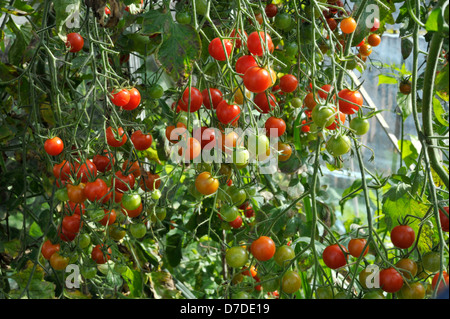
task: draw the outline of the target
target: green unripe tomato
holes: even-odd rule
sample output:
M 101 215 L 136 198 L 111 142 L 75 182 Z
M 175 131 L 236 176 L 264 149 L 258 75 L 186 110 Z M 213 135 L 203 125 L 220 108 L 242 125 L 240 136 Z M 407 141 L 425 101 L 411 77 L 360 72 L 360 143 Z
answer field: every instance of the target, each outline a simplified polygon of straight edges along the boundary
M 110 225 L 108 229 L 109 235 L 114 241 L 118 241 L 124 238 L 126 234 L 126 232 L 125 228 L 122 227 L 117 224 Z
M 288 13 L 280 13 L 276 15 L 275 20 L 275 26 L 280 29 L 283 30 L 290 28 L 293 21 L 292 20 L 292 19 Z
M 141 197 L 139 194 L 135 193 L 125 193 L 123 195 L 121 203 L 123 207 L 127 210 L 133 210 L 138 209 L 142 202 Z
M 247 263 L 248 259 L 248 254 L 247 250 L 243 247 L 239 246 L 235 246 L 233 247 L 232 247 L 227 250 L 225 258 L 228 265 L 233 268 L 241 268 Z
M 336 157 L 343 155 L 349 152 L 351 148 L 351 142 L 349 137 L 345 135 L 340 135 L 336 136 L 332 136 L 327 142 L 326 150 L 332 155 Z
M 229 187 L 227 191 L 227 193 L 230 197 L 231 201 L 233 205 L 238 206 L 242 205 L 245 201 L 247 197 L 246 193 L 244 189 L 240 189 L 237 187 L 233 185 L 234 186 Z
M 81 269 L 81 275 L 86 279 L 90 279 L 94 278 L 97 273 L 97 269 L 96 267 L 88 266 L 83 266 Z
M 83 233 L 79 235 L 78 240 L 78 244 L 81 249 L 83 249 L 89 246 L 91 242 L 90 236 L 88 234 L 84 233 Z
M 264 291 L 267 292 L 273 292 L 279 289 L 280 287 L 280 278 L 277 276 L 273 275 L 269 275 L 264 277 L 261 279 L 262 284 L 261 284 Z
M 161 197 L 162 194 L 160 190 L 158 189 L 156 189 L 152 191 L 151 195 L 152 199 L 157 200 Z
M 236 166 L 239 169 L 245 168 L 248 165 L 249 161 L 250 155 L 248 150 L 242 147 L 239 147 L 233 154 L 233 159 Z
M 155 214 L 156 218 L 160 221 L 162 221 L 166 218 L 167 212 L 166 208 L 164 207 L 159 207 L 159 206 L 155 208 Z
M 367 133 L 370 127 L 370 124 L 368 120 L 357 117 L 355 118 L 353 118 L 350 122 L 350 128 L 355 131 L 354 133 L 359 136 L 363 135 Z
M 118 274 L 122 274 L 123 273 L 127 270 L 127 266 L 125 264 L 119 263 L 115 263 L 113 270 Z
M 296 56 L 298 54 L 299 50 L 298 45 L 297 43 L 292 41 L 293 42 L 289 42 L 284 45 L 284 48 L 287 56 L 292 57 Z
M 164 94 L 164 90 L 162 86 L 158 84 L 155 84 L 151 86 L 149 90 L 149 96 L 154 99 L 158 99 L 162 97 Z
M 177 22 L 181 24 L 189 24 L 191 21 L 191 16 L 188 12 L 180 11 L 181 12 L 177 12 L 175 16 Z
M 239 211 L 237 207 L 232 205 L 225 205 L 221 208 L 220 213 L 220 214 L 223 220 L 227 222 L 231 222 L 235 220 L 237 217 L 239 213 Z
M 247 292 L 243 291 L 239 291 L 239 292 L 232 294 L 231 300 L 232 299 L 251 299 L 251 295 Z
M 130 232 L 133 237 L 139 239 L 145 236 L 145 235 L 147 231 L 146 226 L 142 223 L 133 223 L 135 224 L 131 224 L 129 227 Z
M 336 111 L 332 105 L 328 104 L 326 105 L 316 105 L 313 110 L 311 114 L 312 119 L 315 124 L 319 127 L 327 127 L 333 124 L 335 120 L 335 117 Z
M 275 261 L 279 266 L 284 267 L 288 265 L 290 260 L 291 260 L 295 257 L 295 253 L 294 249 L 290 246 L 287 245 L 283 245 L 278 248 L 275 253 L 274 258 Z
M 329 286 L 324 286 L 322 287 L 318 287 L 316 290 L 316 298 L 319 299 L 333 299 L 333 295 L 332 288 Z
M 197 14 L 205 16 L 207 12 L 207 0 L 195 0 L 195 2 L 196 10 Z
M 94 208 L 96 209 L 87 209 L 87 214 L 89 218 L 90 219 L 95 222 L 97 222 L 101 220 L 105 217 L 105 213 L 103 209 L 99 208 Z
M 63 187 L 65 188 L 61 188 L 57 190 L 56 189 L 55 196 L 59 201 L 64 202 L 69 200 L 67 188 Z
M 291 100 L 292 107 L 293 106 L 295 108 L 301 108 L 303 104 L 302 100 L 300 98 L 296 97 Z

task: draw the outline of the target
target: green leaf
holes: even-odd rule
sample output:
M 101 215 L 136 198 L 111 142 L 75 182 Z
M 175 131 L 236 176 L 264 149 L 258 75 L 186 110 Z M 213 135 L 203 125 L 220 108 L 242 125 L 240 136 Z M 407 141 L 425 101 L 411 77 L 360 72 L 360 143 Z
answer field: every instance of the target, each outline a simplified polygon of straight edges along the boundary
M 122 277 L 125 281 L 130 291 L 130 295 L 129 296 L 134 298 L 141 297 L 143 292 L 143 286 L 144 282 L 142 276 L 143 276 L 141 272 L 127 268 L 127 269 L 123 274 L 122 272 Z
M 386 198 L 391 201 L 395 201 L 401 198 L 410 190 L 411 186 L 402 182 L 398 184 L 393 186 L 388 190 L 384 196 L 384 198 Z
M 433 110 L 435 115 L 438 122 L 443 125 L 448 127 L 449 126 L 448 117 L 449 114 L 445 110 L 441 102 L 435 97 L 433 97 Z
M 401 113 L 403 121 L 405 121 L 409 116 L 412 112 L 412 101 L 411 94 L 405 95 L 398 91 L 397 96 L 397 105 L 401 111 Z
M 30 24 L 26 23 L 20 26 L 16 25 L 13 19 L 9 19 L 7 23 L 8 28 L 14 33 L 16 37 L 8 53 L 9 62 L 15 65 L 19 65 L 27 60 L 29 56 L 27 48 L 30 43 L 31 38 L 32 34 L 31 30 L 32 28 Z
M 76 28 L 80 27 L 76 24 L 78 24 L 80 18 L 79 14 L 81 11 L 81 0 L 53 0 L 53 5 L 55 12 L 55 16 L 56 30 L 59 37 L 64 41 L 66 33 L 66 28 Z
M 166 249 L 167 258 L 170 265 L 170 266 L 175 267 L 180 263 L 182 256 L 182 249 L 181 251 L 182 243 L 182 235 L 178 233 L 172 235 L 167 238 Z
M 408 165 L 415 164 L 418 156 L 419 154 L 417 149 L 414 145 L 412 141 L 408 140 L 398 140 L 398 145 L 400 150 L 402 150 L 402 158 L 404 161 L 406 165 Z
M 413 42 L 411 38 L 407 37 L 401 39 L 401 51 L 403 59 L 405 59 L 405 60 L 409 57 L 412 52 L 413 46 Z
M 442 32 L 443 30 L 443 26 L 444 22 L 442 14 L 442 10 L 441 7 L 436 7 L 436 8 L 432 10 L 429 16 L 425 25 L 426 30 L 429 32 Z
M 446 101 L 448 101 L 449 85 L 449 66 L 447 62 L 441 71 L 437 74 L 435 81 L 435 89 L 439 92 L 441 92 L 445 94 L 443 95 L 447 95 Z
M 33 222 L 30 227 L 29 231 L 29 235 L 32 237 L 37 238 L 42 236 L 43 234 L 42 230 L 36 222 Z
M 398 83 L 398 79 L 396 77 L 390 76 L 383 74 L 379 74 L 378 77 L 378 86 L 382 84 L 392 84 L 394 85 Z

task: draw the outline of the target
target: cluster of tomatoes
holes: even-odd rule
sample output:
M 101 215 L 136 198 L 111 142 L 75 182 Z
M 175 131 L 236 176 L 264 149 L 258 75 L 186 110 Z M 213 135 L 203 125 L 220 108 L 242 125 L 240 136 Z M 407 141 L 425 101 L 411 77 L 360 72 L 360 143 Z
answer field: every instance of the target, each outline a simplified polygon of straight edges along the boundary
M 440 266 L 440 256 L 439 252 L 430 251 L 422 255 L 419 264 L 411 258 L 406 253 L 397 258 L 395 264 L 383 267 L 372 268 L 373 264 L 359 272 L 358 280 L 364 292 L 363 298 L 372 299 L 384 299 L 383 291 L 387 293 L 397 293 L 397 296 L 402 299 L 423 299 L 427 292 L 427 288 L 424 282 L 430 275 L 433 275 L 431 285 L 428 290 L 434 291 L 438 283 Z M 333 244 L 326 247 L 323 252 L 322 257 L 326 266 L 332 269 L 337 270 L 348 265 L 348 254 L 357 259 L 362 258 L 370 251 L 369 244 L 365 238 L 352 238 L 348 243 L 347 247 L 340 244 Z M 403 251 L 412 247 L 416 240 L 416 234 L 412 227 L 406 224 L 400 224 L 392 229 L 390 236 L 391 241 L 394 247 Z M 440 209 L 439 213 L 442 230 L 448 233 L 449 229 L 449 219 Z M 443 270 L 442 275 L 442 279 L 437 290 L 440 292 L 449 285 L 449 278 L 447 272 Z M 324 289 L 320 289 L 317 294 L 319 298 L 327 298 Z M 445 207 L 446 212 L 448 213 L 448 207 Z M 374 278 L 380 278 L 377 282 Z M 375 277 L 374 272 L 379 276 Z M 332 296 L 328 294 L 328 297 L 332 298 Z

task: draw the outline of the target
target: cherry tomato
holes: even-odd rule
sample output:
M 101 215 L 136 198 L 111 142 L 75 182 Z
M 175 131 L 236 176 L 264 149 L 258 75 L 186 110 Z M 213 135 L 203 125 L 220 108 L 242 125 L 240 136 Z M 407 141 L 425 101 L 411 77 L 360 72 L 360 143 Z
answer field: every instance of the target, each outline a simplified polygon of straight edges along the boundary
M 418 269 L 418 267 L 416 263 L 412 260 L 408 258 L 403 258 L 398 261 L 395 265 L 400 271 L 404 277 L 410 280 L 416 276 Z
M 233 125 L 237 124 L 238 120 L 240 116 L 241 110 L 239 106 L 235 104 L 228 104 L 226 100 L 224 100 L 218 104 L 216 111 L 216 114 L 219 121 L 223 124 L 229 124 Z
M 189 24 L 191 21 L 191 15 L 188 13 L 190 12 L 180 11 L 176 13 L 175 17 L 177 22 L 181 24 Z
M 247 197 L 246 193 L 244 189 L 241 189 L 236 186 L 232 185 L 234 186 L 229 187 L 226 192 L 228 194 L 232 204 L 236 206 L 239 206 L 243 204 L 247 198 Z
M 374 18 L 373 25 L 370 31 L 373 32 L 375 32 L 380 26 L 380 22 L 378 18 Z
M 118 170 L 115 174 L 112 185 L 115 185 L 115 190 L 124 193 L 130 190 L 128 188 L 132 189 L 134 188 L 135 180 L 135 176 L 131 173 L 127 174 L 129 175 L 124 175 L 124 173 Z
M 349 152 L 351 148 L 351 142 L 349 137 L 345 135 L 338 135 L 336 136 L 332 136 L 327 142 L 326 148 L 329 153 L 334 156 L 337 157 L 341 156 Z
M 124 193 L 122 197 L 122 202 L 121 200 L 122 206 L 122 207 L 126 209 L 127 210 L 133 210 L 138 209 L 142 202 L 141 196 L 139 194 L 135 193 Z
M 338 126 L 343 124 L 345 122 L 346 118 L 345 114 L 341 112 L 337 112 L 336 109 L 334 107 L 336 113 L 336 117 L 335 115 L 336 120 L 329 126 L 326 127 L 326 129 L 331 130 L 335 130 Z
M 77 203 L 82 203 L 86 200 L 86 196 L 84 192 L 85 184 L 83 183 L 79 183 L 78 185 L 74 185 L 70 183 L 66 185 L 68 193 L 69 200 L 72 202 Z
M 41 252 L 43 256 L 46 260 L 50 260 L 51 257 L 54 253 L 59 251 L 60 249 L 60 244 L 53 244 L 50 240 L 46 240 L 43 244 L 41 250 Z
M 74 169 L 76 173 L 77 179 L 84 183 L 88 182 L 88 180 L 95 178 L 97 175 L 97 169 L 94 163 L 88 159 L 87 159 L 82 163 L 77 163 L 74 165 Z
M 160 176 L 151 172 L 145 172 L 142 176 L 140 181 L 140 185 L 141 189 L 147 192 L 148 191 L 152 191 L 159 188 L 161 183 Z
M 91 253 L 91 258 L 98 264 L 105 264 L 111 257 L 112 252 L 111 248 L 108 247 L 106 251 L 105 250 L 103 247 L 103 244 L 97 244 L 93 249 Z
M 413 229 L 409 226 L 407 225 L 398 225 L 391 230 L 391 240 L 395 247 L 403 249 L 407 249 L 407 248 L 411 247 L 415 240 L 415 233 Z
M 257 260 L 262 261 L 266 261 L 270 259 L 274 256 L 276 250 L 276 246 L 274 242 L 270 237 L 266 236 L 260 236 L 260 237 L 251 243 L 250 250 L 251 253 Z
M 277 150 L 280 152 L 278 156 L 278 161 L 284 162 L 285 161 L 286 161 L 291 157 L 292 153 L 292 148 L 289 144 L 280 142 L 277 145 Z
M 314 94 L 312 93 L 308 93 L 305 97 L 303 101 L 303 106 L 307 108 L 308 110 L 312 111 L 317 104 L 316 100 L 315 102 Z
M 67 36 L 66 47 L 69 48 L 69 52 L 78 52 L 83 48 L 84 44 L 84 40 L 82 36 L 80 34 L 76 33 L 69 33 Z
M 138 131 L 133 132 L 130 138 L 136 150 L 142 151 L 148 149 L 151 145 L 153 141 L 153 139 L 151 134 L 145 134 L 140 130 L 136 130 Z
M 425 270 L 431 273 L 435 273 L 439 271 L 440 269 L 440 253 L 431 251 L 426 253 L 422 256 L 422 265 Z
M 267 17 L 271 18 L 277 15 L 278 11 L 278 7 L 275 4 L 271 3 L 267 5 L 266 4 L 265 10 L 265 14 L 266 12 Z
M 223 99 L 223 95 L 221 91 L 215 88 L 208 88 L 210 89 L 205 89 L 202 91 L 203 103 L 207 109 L 211 109 L 211 104 L 214 110 L 215 109 L 216 109 L 218 105 Z M 211 95 L 211 99 L 210 97 L 209 95 Z
M 225 258 L 226 262 L 230 267 L 235 268 L 241 268 L 247 263 L 248 259 L 248 255 L 247 250 L 243 247 L 239 246 L 235 246 L 230 248 L 226 251 Z
M 449 232 L 449 219 L 448 215 L 449 211 L 449 207 L 447 206 L 443 208 L 446 211 L 447 215 L 446 215 L 443 211 L 439 210 L 439 215 L 441 227 L 444 232 Z
M 254 31 L 248 36 L 247 43 L 247 47 L 250 53 L 251 53 L 258 56 L 262 56 L 266 51 L 266 45 L 271 54 L 274 50 L 274 46 L 271 38 L 269 34 L 261 31 L 260 32 Z
M 122 89 L 116 93 L 114 89 L 111 94 L 111 101 L 113 104 L 117 106 L 122 107 L 126 106 L 130 101 L 131 97 L 130 92 L 126 89 Z
M 207 172 L 201 172 L 197 177 L 195 181 L 195 186 L 196 188 L 201 194 L 206 195 L 210 195 L 216 192 L 219 187 L 219 182 L 217 178 L 212 177 L 211 173 Z
M 245 73 L 249 68 L 258 66 L 258 65 L 254 57 L 250 55 L 246 55 L 239 57 L 236 62 L 235 67 L 236 72 L 240 74 L 241 77 L 243 77 Z
M 326 104 L 328 105 L 319 105 L 315 107 L 312 111 L 311 116 L 314 123 L 319 127 L 327 127 L 333 124 L 335 120 L 336 116 L 335 117 L 336 112 L 335 108 L 330 104 Z
M 321 87 L 321 90 L 318 90 L 318 96 L 324 100 L 327 100 L 329 92 L 333 90 L 333 88 L 330 84 L 326 84 Z
M 65 210 L 69 212 L 70 215 L 76 214 L 80 215 L 84 215 L 86 210 L 85 208 L 85 204 L 83 203 L 75 203 L 68 200 L 68 201 L 64 206 Z
M 231 222 L 235 220 L 239 214 L 238 208 L 233 205 L 226 205 L 222 206 L 219 213 L 219 217 L 221 217 L 224 221 L 229 222 Z
M 71 174 L 71 172 L 73 169 L 73 165 L 69 162 L 67 160 L 63 160 L 62 162 L 53 166 L 53 174 L 57 180 L 60 179 L 63 181 L 65 181 L 69 179 Z
M 348 18 L 344 18 L 340 23 L 340 27 L 342 32 L 346 34 L 353 33 L 356 29 L 357 24 L 355 20 L 351 17 L 346 17 Z
M 201 128 L 195 128 L 193 131 L 193 137 L 199 141 L 201 141 L 201 148 L 204 149 L 209 150 L 213 148 L 217 144 L 216 141 L 216 130 L 213 128 L 203 127 L 199 127 Z
M 370 124 L 368 120 L 358 117 L 354 117 L 350 122 L 350 128 L 355 131 L 354 133 L 359 136 L 363 135 L 367 133 L 370 127 Z
M 237 229 L 241 227 L 243 223 L 242 217 L 239 214 L 236 219 L 234 221 L 230 222 L 229 223 L 229 224 L 232 228 Z
M 106 134 L 107 144 L 112 147 L 119 147 L 123 145 L 124 145 L 127 140 L 127 136 L 124 131 L 122 127 L 117 128 L 119 129 L 114 129 L 110 126 L 105 130 Z
M 165 133 L 166 137 L 171 143 L 175 143 L 181 140 L 182 136 L 186 135 L 187 129 L 186 125 L 180 122 L 178 122 L 176 127 L 172 125 L 167 127 Z
M 272 77 L 270 73 L 267 69 L 259 67 L 260 66 L 255 66 L 247 69 L 244 74 L 243 79 L 244 86 L 250 91 L 254 93 L 259 93 L 263 92 L 269 88 L 273 84 Z
M 295 254 L 294 250 L 291 246 L 285 245 L 278 247 L 275 253 L 274 258 L 275 261 L 279 266 L 284 267 L 288 265 L 291 260 L 295 258 Z
M 233 44 L 232 41 L 227 39 L 223 40 L 222 41 L 219 37 L 215 38 L 209 43 L 208 47 L 208 51 L 211 56 L 215 59 L 219 61 L 223 61 L 227 60 L 227 57 L 229 57 L 231 53 L 233 48 Z M 225 51 L 224 49 L 225 46 Z
M 180 156 L 184 157 L 185 162 L 188 162 L 193 160 L 199 156 L 201 155 L 201 143 L 196 139 L 192 137 L 189 137 L 186 142 L 186 146 L 182 147 L 179 148 L 178 153 Z
M 133 89 L 128 90 L 130 97 L 129 102 L 123 106 L 122 105 L 122 109 L 129 111 L 136 109 L 139 105 L 141 101 L 141 95 L 139 91 L 135 88 L 131 88 Z
M 274 137 L 279 137 L 285 133 L 286 129 L 286 124 L 284 120 L 280 118 L 278 118 L 271 116 L 273 117 L 268 118 L 265 123 L 266 134 L 269 136 Z
M 117 215 L 114 209 L 110 210 L 104 209 L 104 217 L 98 222 L 104 226 L 113 225 L 116 220 Z
M 147 231 L 145 224 L 141 223 L 134 223 L 130 225 L 129 229 L 132 236 L 138 239 L 143 238 L 145 235 Z
M 141 203 L 137 209 L 132 210 L 128 210 L 122 207 L 122 212 L 127 216 L 131 218 L 138 217 L 142 212 L 143 208 L 143 204 Z
M 257 94 L 254 98 L 254 102 L 257 106 L 257 110 L 261 113 L 266 114 L 273 110 L 276 106 L 277 101 L 275 96 L 271 93 L 266 92 L 262 92 Z
M 359 258 L 361 255 L 364 256 L 368 253 L 369 249 L 369 246 L 367 246 L 363 253 L 364 246 L 365 247 L 367 242 L 365 239 L 359 238 L 354 238 L 349 241 L 348 246 L 348 250 L 351 255 L 356 258 Z
M 359 49 L 359 53 L 363 56 L 367 57 L 368 56 L 372 53 L 372 46 L 370 44 L 366 43 L 367 44 L 363 44 Z
M 340 268 L 346 265 L 347 263 L 347 255 L 346 257 L 347 249 L 343 246 L 341 246 L 337 244 L 333 244 L 333 245 L 328 246 L 324 249 L 322 257 L 324 262 L 326 266 L 332 269 L 335 269 Z
M 407 284 L 409 285 L 404 285 L 397 294 L 398 299 L 424 299 L 426 294 L 426 290 L 424 286 L 421 282 L 416 282 L 412 283 Z
M 281 283 L 282 291 L 288 294 L 291 294 L 296 292 L 300 289 L 302 284 L 300 274 L 299 276 L 298 272 L 291 270 L 287 270 L 289 271 L 286 271 L 281 280 Z
M 149 96 L 154 99 L 158 99 L 162 97 L 164 94 L 164 88 L 160 85 L 156 83 L 155 82 L 150 88 L 148 92 Z
M 381 37 L 377 34 L 373 33 L 375 34 L 371 34 L 368 38 L 368 44 L 374 47 L 378 46 L 381 42 Z
M 87 182 L 85 186 L 84 191 L 86 197 L 90 202 L 98 201 L 104 197 L 107 193 L 108 191 L 108 187 L 105 181 L 100 178 L 98 178 L 91 182 Z
M 44 142 L 44 148 L 48 155 L 54 156 L 58 155 L 63 151 L 64 145 L 63 141 L 58 137 L 56 135 L 55 137 L 48 139 Z
M 105 149 L 102 153 L 94 155 L 92 161 L 96 167 L 98 171 L 103 172 L 110 171 L 115 162 L 113 153 L 110 152 L 106 150 Z
M 296 77 L 295 76 L 290 74 L 286 74 L 280 78 L 280 90 L 286 93 L 292 92 L 296 90 L 298 85 L 298 81 Z
M 442 275 L 442 279 L 440 282 L 438 289 L 438 293 L 442 292 L 445 288 L 449 286 L 449 276 L 447 272 L 443 270 Z M 438 282 L 439 278 L 439 272 L 433 276 L 432 283 L 432 290 L 434 291 Z
M 238 48 L 240 48 L 242 44 L 242 42 L 241 37 L 239 33 L 244 34 L 245 34 L 245 38 L 249 37 L 248 36 L 248 35 L 244 30 L 243 32 L 239 29 L 237 33 L 235 29 L 234 28 L 230 35 L 230 37 L 236 37 L 237 39 L 231 41 L 235 43 L 235 47 Z
M 133 174 L 135 178 L 137 178 L 141 176 L 141 167 L 138 161 L 133 161 L 125 160 L 122 165 L 122 170 L 123 172 L 128 174 L 129 173 Z
M 291 17 L 288 13 L 283 12 L 276 15 L 275 20 L 274 22 L 276 27 L 282 30 L 286 30 L 290 28 L 293 21 Z
M 192 113 L 198 111 L 201 107 L 203 103 L 203 98 L 202 94 L 197 88 L 193 87 L 190 88 L 192 89 L 186 88 L 183 93 L 182 98 L 179 103 L 180 108 L 184 111 L 186 112 L 190 111 Z M 189 106 L 189 102 L 190 100 L 190 104 Z
M 386 269 L 381 270 L 379 274 L 380 286 L 383 291 L 390 293 L 394 293 L 399 291 L 403 286 L 403 279 L 401 275 L 398 271 L 391 267 Z
M 56 270 L 63 270 L 68 266 L 69 262 L 69 258 L 67 257 L 62 256 L 57 252 L 55 252 L 50 258 L 50 265 Z
M 327 18 L 326 21 L 331 31 L 333 31 L 337 28 L 338 24 L 336 20 L 333 18 Z
M 359 110 L 359 109 L 363 104 L 363 98 L 360 92 L 358 91 L 352 91 L 349 89 L 342 89 L 338 94 L 339 98 L 339 111 L 340 111 L 345 114 L 349 115 L 353 114 Z

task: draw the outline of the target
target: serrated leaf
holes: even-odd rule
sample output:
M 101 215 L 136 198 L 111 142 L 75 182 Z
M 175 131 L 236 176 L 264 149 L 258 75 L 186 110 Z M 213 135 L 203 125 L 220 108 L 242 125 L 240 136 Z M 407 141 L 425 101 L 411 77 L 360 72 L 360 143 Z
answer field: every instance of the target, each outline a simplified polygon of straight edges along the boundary
M 129 267 L 125 272 L 121 274 L 123 279 L 125 280 L 130 291 L 130 297 L 136 298 L 142 296 L 143 290 L 144 281 L 142 276 L 144 276 L 140 271 L 132 270 Z
M 378 77 L 378 86 L 382 84 L 392 84 L 394 85 L 398 83 L 398 82 L 397 78 L 383 74 L 379 74 Z

